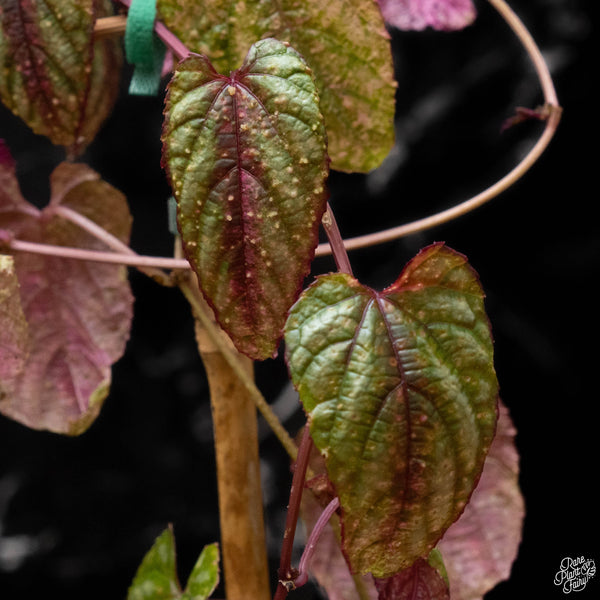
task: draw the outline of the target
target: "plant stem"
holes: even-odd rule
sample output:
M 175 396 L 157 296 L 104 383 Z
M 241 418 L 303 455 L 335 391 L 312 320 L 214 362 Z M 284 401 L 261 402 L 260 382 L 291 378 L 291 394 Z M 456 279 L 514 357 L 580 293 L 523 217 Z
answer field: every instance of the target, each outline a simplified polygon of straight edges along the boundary
M 305 584 L 308 580 L 308 564 L 314 553 L 316 544 L 329 520 L 340 505 L 339 498 L 335 497 L 322 512 L 314 526 L 310 534 L 300 560 L 298 571 L 299 571 L 298 577 L 294 581 L 295 587 L 299 587 Z
M 331 207 L 327 202 L 327 207 L 322 219 L 322 224 L 328 237 L 329 243 L 338 271 L 352 275 L 352 269 L 341 234 Z
M 125 254 L 121 253 L 93 250 L 25 241 L 13 238 L 1 243 L 13 251 L 27 252 L 51 256 L 102 263 L 119 264 L 126 266 L 140 267 L 142 271 L 146 267 L 152 267 L 170 269 L 189 270 L 190 266 L 187 260 L 171 258 L 139 255 L 134 252 Z
M 345 249 L 350 250 L 368 247 L 390 241 L 441 225 L 464 215 L 479 207 L 499 195 L 518 181 L 535 163 L 547 148 L 555 133 L 561 117 L 562 110 L 559 105 L 557 96 L 549 70 L 543 57 L 533 38 L 521 21 L 504 0 L 487 0 L 504 19 L 518 38 L 534 65 L 549 114 L 544 131 L 536 143 L 522 161 L 505 176 L 483 191 L 471 198 L 449 209 L 409 223 L 370 234 L 358 236 L 344 241 Z M 329 255 L 333 251 L 327 243 L 317 246 L 315 256 Z
M 79 213 L 63 205 L 50 206 L 46 210 L 76 225 L 116 252 L 131 256 L 137 256 L 137 254 L 126 244 L 90 219 Z M 146 266 L 138 265 L 139 270 L 156 281 L 164 285 L 172 285 L 168 274 L 154 266 Z
M 201 320 L 197 319 L 196 333 L 198 346 L 209 382 L 215 444 L 221 537 L 221 549 L 227 600 L 268 600 L 270 587 L 264 528 L 257 427 L 256 408 L 244 383 L 206 329 Z M 252 360 L 236 353 L 236 365 L 243 370 L 245 378 L 252 378 Z M 227 353 L 235 352 L 231 347 Z M 227 338 L 222 343 L 229 343 Z
M 190 52 L 189 50 L 178 37 L 173 34 L 161 21 L 155 21 L 154 30 L 157 35 L 174 54 L 180 59 L 186 57 Z M 119 0 L 121 4 L 122 4 L 129 8 L 131 4 L 131 0 Z M 126 21 L 122 23 L 122 33 L 125 33 Z
M 290 493 L 290 498 L 287 511 L 285 528 L 278 573 L 278 584 L 273 600 L 283 600 L 294 586 L 295 573 L 292 569 L 291 562 L 294 538 L 300 510 L 300 505 L 312 444 L 308 423 L 303 431 L 293 475 Z

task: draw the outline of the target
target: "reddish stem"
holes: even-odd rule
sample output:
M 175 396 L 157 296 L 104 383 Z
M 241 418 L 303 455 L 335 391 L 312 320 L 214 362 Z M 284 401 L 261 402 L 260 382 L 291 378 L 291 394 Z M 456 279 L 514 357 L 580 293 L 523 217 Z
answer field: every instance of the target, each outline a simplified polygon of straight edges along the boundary
M 158 36 L 173 53 L 180 59 L 184 58 L 190 54 L 189 50 L 181 40 L 176 36 L 160 21 L 156 21 L 154 27 L 155 32 Z M 131 4 L 131 0 L 119 0 L 121 4 L 122 4 L 129 8 Z
M 288 507 L 278 575 L 278 584 L 273 600 L 283 600 L 294 586 L 295 574 L 292 569 L 291 564 L 294 537 L 299 516 L 301 498 L 312 445 L 308 423 L 304 429 L 293 474 Z
M 308 582 L 308 564 L 313 555 L 317 543 L 325 527 L 334 513 L 340 506 L 339 497 L 334 497 L 320 515 L 311 532 L 300 560 L 298 571 L 299 571 L 298 577 L 294 581 L 295 588 L 300 587 Z
M 344 242 L 342 237 L 333 212 L 329 203 L 327 203 L 326 211 L 322 219 L 322 224 L 327 235 L 330 247 L 339 272 L 346 273 L 352 275 L 352 270 Z

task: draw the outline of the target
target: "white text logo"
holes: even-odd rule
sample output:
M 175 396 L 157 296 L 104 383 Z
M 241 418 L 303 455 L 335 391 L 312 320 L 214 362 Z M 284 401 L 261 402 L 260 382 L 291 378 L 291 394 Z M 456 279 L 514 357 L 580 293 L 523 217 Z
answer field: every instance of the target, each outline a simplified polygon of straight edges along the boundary
M 566 594 L 575 591 L 582 591 L 586 586 L 588 582 L 596 573 L 596 568 L 594 560 L 585 558 L 582 556 L 574 558 L 568 557 L 563 558 L 560 564 L 560 568 L 554 578 L 555 585 L 562 587 L 562 591 Z

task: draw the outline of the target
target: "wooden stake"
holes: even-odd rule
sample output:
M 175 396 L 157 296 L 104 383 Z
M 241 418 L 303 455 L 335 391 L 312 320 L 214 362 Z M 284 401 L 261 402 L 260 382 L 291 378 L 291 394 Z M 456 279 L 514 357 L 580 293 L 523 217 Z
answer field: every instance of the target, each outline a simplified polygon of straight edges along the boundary
M 196 333 L 199 350 L 203 360 L 209 382 L 215 441 L 220 515 L 222 560 L 227 600 L 270 600 L 269 576 L 264 529 L 263 510 L 259 462 L 256 407 L 246 388 L 197 320 Z M 240 354 L 239 358 L 249 374 L 253 373 L 252 361 Z M 226 335 L 221 331 L 233 351 L 237 352 Z

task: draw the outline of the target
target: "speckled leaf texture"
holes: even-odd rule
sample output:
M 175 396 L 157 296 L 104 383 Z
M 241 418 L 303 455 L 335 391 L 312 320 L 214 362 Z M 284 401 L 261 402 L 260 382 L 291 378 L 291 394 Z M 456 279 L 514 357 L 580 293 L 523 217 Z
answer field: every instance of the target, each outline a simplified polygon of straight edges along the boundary
M 127 600 L 207 600 L 216 587 L 219 581 L 219 549 L 217 543 L 206 546 L 201 553 L 189 577 L 186 590 L 182 593 L 177 574 L 175 540 L 172 529 L 169 527 L 159 536 L 144 558 L 129 589 Z
M 329 152 L 334 170 L 365 172 L 378 167 L 391 149 L 394 141 L 395 84 L 390 43 L 380 11 L 374 0 L 282 0 L 275 2 L 268 0 L 210 0 L 201 3 L 172 0 L 157 0 L 159 16 L 192 51 L 206 55 L 220 72 L 228 72 L 238 67 L 250 45 L 263 38 L 270 37 L 289 42 L 305 59 L 313 71 L 318 87 L 329 140 Z
M 486 460 L 480 480 L 463 514 L 448 530 L 438 545 L 443 555 L 450 581 L 451 600 L 482 600 L 485 594 L 501 581 L 508 579 L 521 542 L 523 522 L 525 514 L 524 501 L 519 488 L 519 459 L 514 439 L 516 432 L 506 405 L 500 402 L 497 430 Z
M 462 512 L 478 480 L 496 425 L 498 386 L 493 365 L 493 346 L 479 279 L 464 257 L 440 243 L 425 248 L 409 263 L 394 284 L 382 292 L 372 290 L 344 273 L 322 276 L 304 292 L 291 311 L 286 327 L 286 355 L 291 375 L 308 416 L 313 440 L 325 457 L 328 474 L 340 498 L 342 512 L 343 550 L 355 573 L 372 572 L 375 577 L 388 577 L 411 565 L 418 557 L 425 556 Z
M 378 595 L 373 578 L 370 574 L 358 576 L 352 576 L 347 562 L 340 548 L 339 537 L 330 523 L 335 522 L 339 531 L 339 520 L 335 513 L 325 526 L 316 542 L 313 554 L 307 566 L 311 576 L 325 592 L 328 600 L 378 600 Z M 306 483 L 302 496 L 300 511 L 300 516 L 307 532 L 311 532 L 325 506 L 334 498 L 331 485 L 326 476 L 325 460 L 313 444 L 309 464 L 312 476 Z M 297 442 L 300 443 L 301 435 L 297 435 Z
M 28 354 L 22 367 L 10 376 L 0 378 L 0 412 L 29 427 L 71 435 L 81 434 L 94 421 L 109 390 L 112 364 L 122 356 L 131 325 L 133 300 L 124 267 L 27 253 L 15 253 L 14 262 L 19 284 L 20 303 L 28 325 Z M 22 199 L 12 167 L 0 164 L 0 230 L 6 229 L 23 241 L 107 250 L 102 244 L 78 227 L 52 213 L 58 205 L 73 209 L 127 242 L 131 221 L 125 198 L 85 165 L 62 163 L 51 175 L 51 202 L 42 212 Z M 0 337 L 7 331 L 0 326 Z
M 163 159 L 177 203 L 177 217 L 185 252 L 198 277 L 202 291 L 214 310 L 218 321 L 240 351 L 255 359 L 265 359 L 275 354 L 289 308 L 298 296 L 318 242 L 318 229 L 326 204 L 325 182 L 328 172 L 325 131 L 313 79 L 307 66 L 298 53 L 288 45 L 268 38 L 252 46 L 241 68 L 227 77 L 217 74 L 207 59 L 199 55 L 192 55 L 180 63 L 169 85 L 166 103 L 163 139 Z
M 94 42 L 93 31 L 95 19 L 112 13 L 112 3 L 106 0 L 0 0 L 0 97 L 3 103 L 26 122 L 35 133 L 47 136 L 54 144 L 66 146 L 71 156 L 79 155 L 91 141 L 112 108 L 117 94 L 122 57 L 119 41 L 112 38 Z

